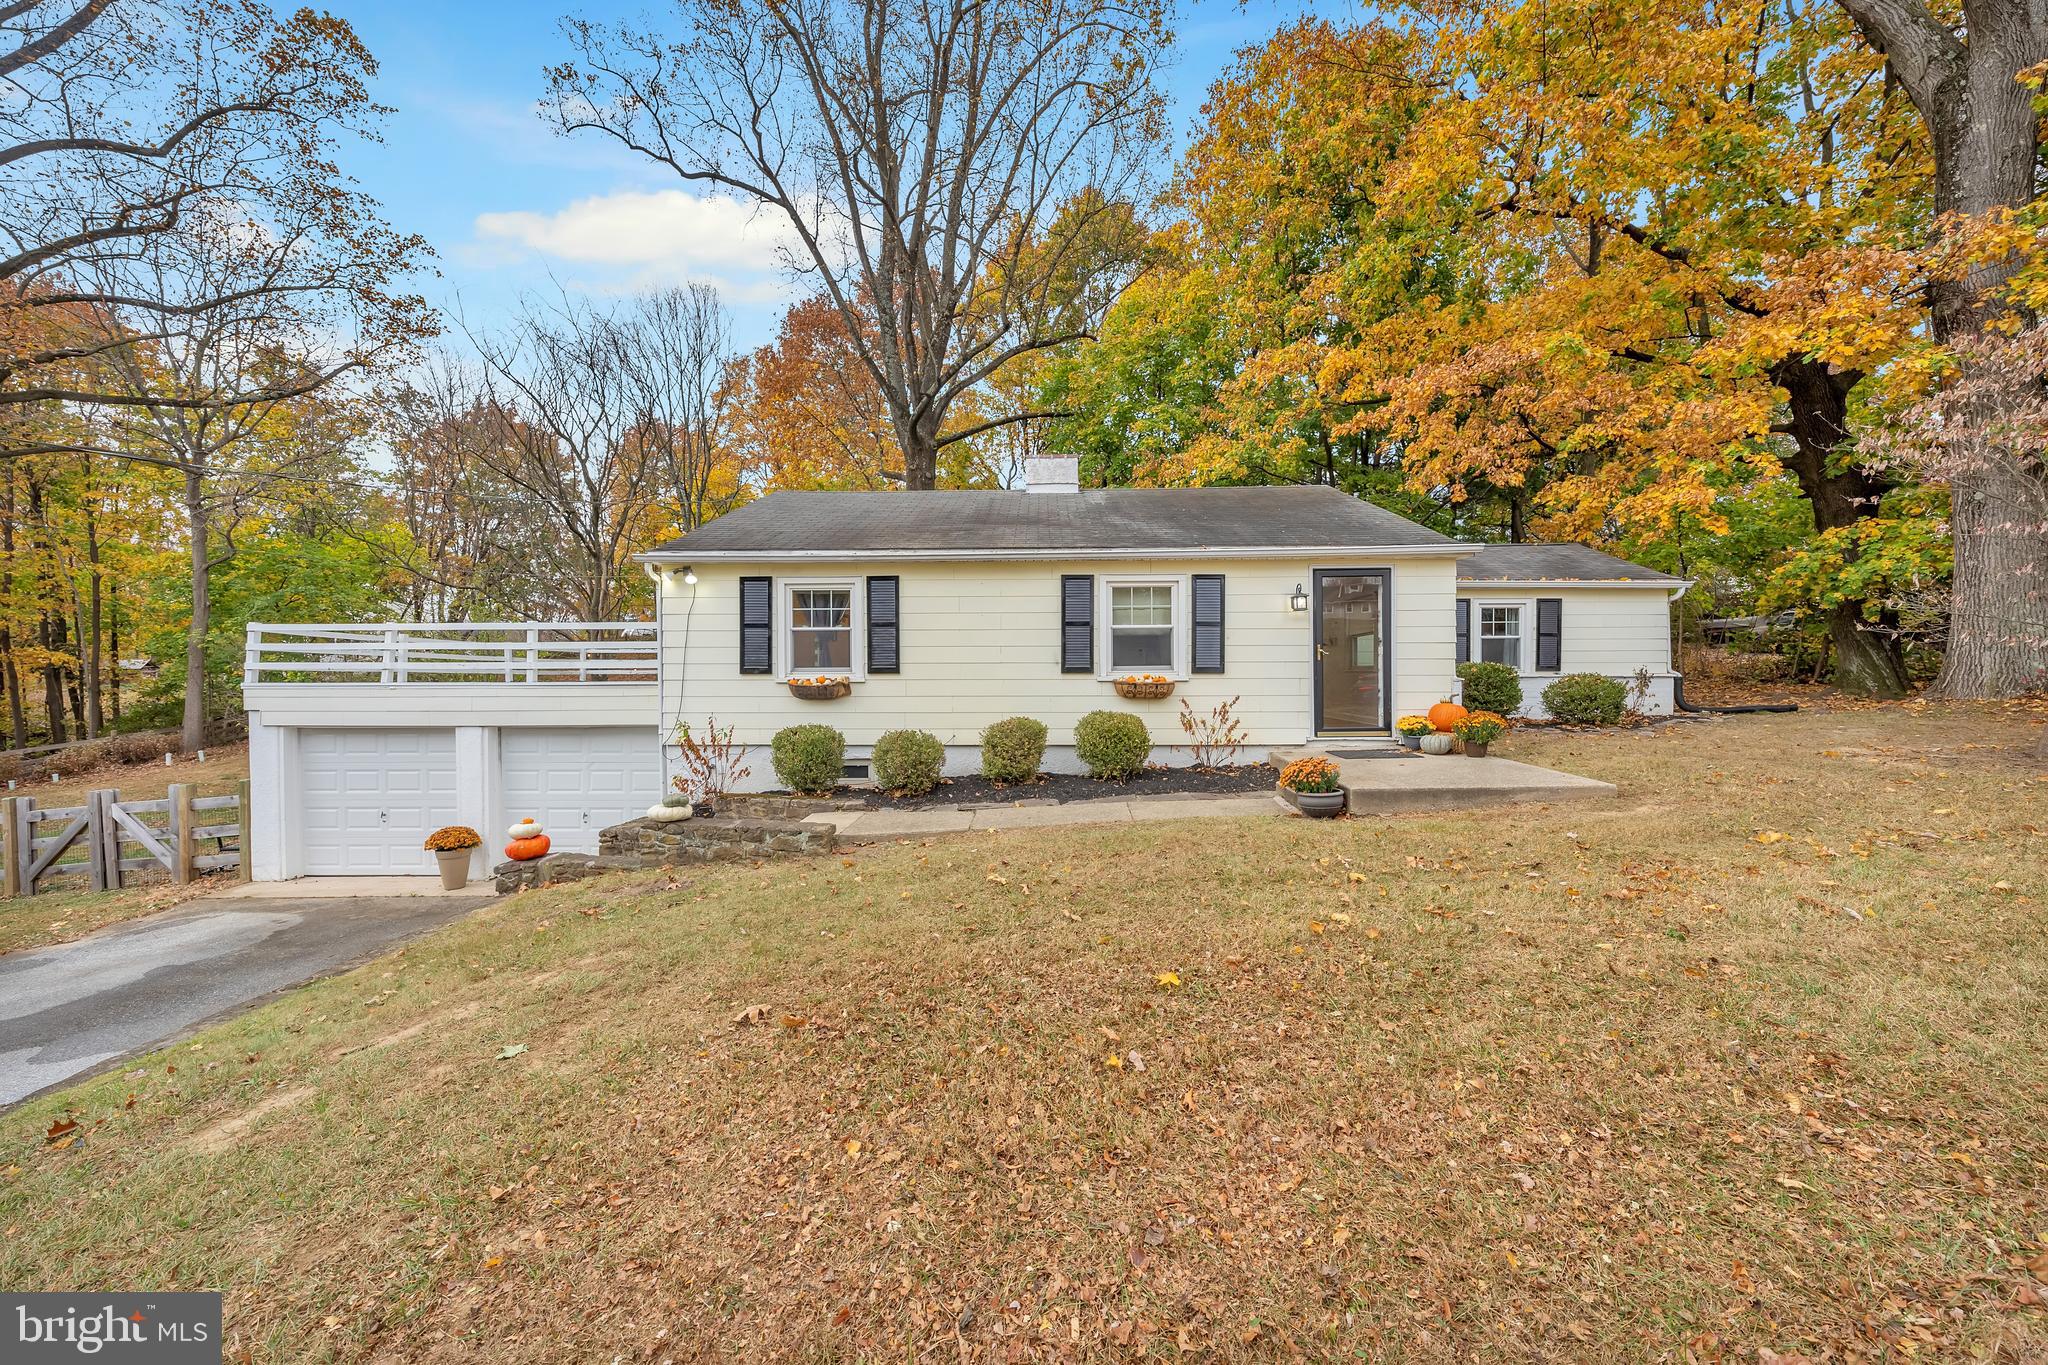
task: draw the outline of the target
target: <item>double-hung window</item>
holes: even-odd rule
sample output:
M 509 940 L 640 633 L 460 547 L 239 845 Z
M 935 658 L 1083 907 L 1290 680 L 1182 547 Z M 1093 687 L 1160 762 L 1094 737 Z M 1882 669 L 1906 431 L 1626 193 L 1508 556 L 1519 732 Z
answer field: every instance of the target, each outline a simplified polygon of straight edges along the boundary
M 793 676 L 824 675 L 848 677 L 854 673 L 854 587 L 851 583 L 827 585 L 790 585 L 787 590 L 788 651 L 789 673 Z
M 1176 581 L 1111 581 L 1106 586 L 1107 647 L 1104 653 L 1107 672 L 1113 676 L 1150 673 L 1170 676 L 1178 671 L 1181 652 L 1178 639 L 1183 626 L 1180 584 Z
M 1523 663 L 1523 611 L 1519 604 L 1483 605 L 1479 605 L 1478 659 L 1483 662 L 1504 664 L 1519 670 Z

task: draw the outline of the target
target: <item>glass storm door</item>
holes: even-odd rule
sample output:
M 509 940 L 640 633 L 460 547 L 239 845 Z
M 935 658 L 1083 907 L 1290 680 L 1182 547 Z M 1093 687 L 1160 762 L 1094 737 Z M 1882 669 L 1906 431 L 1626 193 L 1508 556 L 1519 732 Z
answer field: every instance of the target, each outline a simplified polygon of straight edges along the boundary
M 1389 729 L 1386 683 L 1389 659 L 1385 570 L 1320 570 L 1315 573 L 1315 725 L 1318 733 L 1381 731 Z

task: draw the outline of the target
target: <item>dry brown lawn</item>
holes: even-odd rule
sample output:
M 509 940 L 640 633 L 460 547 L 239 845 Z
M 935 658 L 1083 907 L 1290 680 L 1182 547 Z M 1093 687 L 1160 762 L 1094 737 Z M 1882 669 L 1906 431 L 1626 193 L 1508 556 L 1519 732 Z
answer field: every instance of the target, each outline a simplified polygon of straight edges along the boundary
M 2048 942 L 2043 936 L 2048 788 L 2039 709 L 1911 706 L 1698 722 L 1611 734 L 1517 734 L 1508 751 L 1620 782 L 1616 803 L 1330 823 L 1250 819 L 965 836 L 798 864 L 613 878 L 511 899 L 352 974 L 315 985 L 128 1069 L 0 1117 L 0 1283 L 12 1288 L 223 1287 L 232 1359 L 531 1362 L 717 1359 L 1353 1358 L 1383 1360 L 1879 1360 L 2048 1357 Z

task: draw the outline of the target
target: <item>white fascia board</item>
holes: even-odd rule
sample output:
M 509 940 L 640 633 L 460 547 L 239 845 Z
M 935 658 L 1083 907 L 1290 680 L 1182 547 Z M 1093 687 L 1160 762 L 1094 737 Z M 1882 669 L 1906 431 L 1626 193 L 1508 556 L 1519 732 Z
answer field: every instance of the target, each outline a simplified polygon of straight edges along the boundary
M 639 562 L 651 564 L 859 562 L 880 561 L 1038 561 L 1071 562 L 1106 560 L 1315 559 L 1376 560 L 1395 558 L 1463 558 L 1485 547 L 1473 545 L 1437 546 L 1309 546 L 1220 548 L 1194 547 L 1148 549 L 1121 548 L 985 550 L 837 550 L 826 547 L 801 551 L 649 551 L 633 557 Z
M 1459 593 L 1487 593 L 1502 590 L 1539 591 L 1579 588 L 1656 590 L 1669 592 L 1673 596 L 1681 595 L 1693 585 L 1691 580 L 1669 581 L 1654 581 L 1619 579 L 1605 580 L 1576 579 L 1572 580 L 1477 580 L 1460 578 L 1457 583 Z

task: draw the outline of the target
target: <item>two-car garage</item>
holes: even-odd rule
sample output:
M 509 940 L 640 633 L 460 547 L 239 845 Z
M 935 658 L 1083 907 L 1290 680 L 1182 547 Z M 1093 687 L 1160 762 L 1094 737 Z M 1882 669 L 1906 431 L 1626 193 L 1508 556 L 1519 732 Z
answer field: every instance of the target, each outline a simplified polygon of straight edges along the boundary
M 663 789 L 660 748 L 650 727 L 497 727 L 479 741 L 496 740 L 497 754 L 476 765 L 485 783 L 467 783 L 467 795 L 479 796 L 478 786 L 497 786 L 497 802 L 466 800 L 456 728 L 303 728 L 298 735 L 300 862 L 295 875 L 426 874 L 434 866 L 421 844 L 426 833 L 445 825 L 475 821 L 473 810 L 495 806 L 496 814 L 481 831 L 492 853 L 506 824 L 530 816 L 540 821 L 558 851 L 595 852 L 598 832 L 640 813 Z
M 500 859 L 506 826 L 528 816 L 540 821 L 558 851 L 595 852 L 601 829 L 633 818 L 664 793 L 666 782 L 651 683 L 512 689 L 410 686 L 277 686 L 251 690 L 252 872 L 261 881 L 307 876 L 429 875 L 436 866 L 421 844 L 432 830 L 455 823 L 476 828 L 485 841 L 470 870 L 478 878 Z M 644 724 L 619 723 L 638 714 L 648 718 Z

